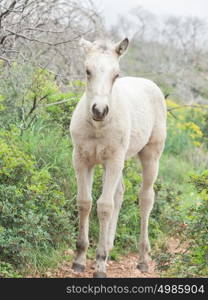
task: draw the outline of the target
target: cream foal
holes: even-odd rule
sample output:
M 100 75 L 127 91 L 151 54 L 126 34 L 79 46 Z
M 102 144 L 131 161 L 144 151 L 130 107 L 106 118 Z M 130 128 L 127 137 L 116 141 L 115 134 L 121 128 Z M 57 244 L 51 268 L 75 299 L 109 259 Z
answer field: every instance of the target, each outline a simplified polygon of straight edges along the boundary
M 166 108 L 163 94 L 159 88 L 151 81 L 142 78 L 128 77 L 119 78 L 119 58 L 126 50 L 129 43 L 128 38 L 117 44 L 106 41 L 91 42 L 81 39 L 80 44 L 84 50 L 86 58 L 85 64 L 87 79 L 86 91 L 77 106 L 73 114 L 70 127 L 71 135 L 74 147 L 73 156 L 73 162 L 76 173 L 78 189 L 77 200 L 79 211 L 79 233 L 77 243 L 77 254 L 72 268 L 78 272 L 84 271 L 86 263 L 86 254 L 89 243 L 88 235 L 89 227 L 89 218 L 92 202 L 91 196 L 93 177 L 93 167 L 97 164 L 102 164 L 104 168 L 104 174 L 102 194 L 97 202 L 97 210 L 99 221 L 99 239 L 96 254 L 96 263 L 94 277 L 106 277 L 106 263 L 109 252 L 113 247 L 118 217 L 122 202 L 124 190 L 122 179 L 122 172 L 125 160 L 136 155 L 141 160 L 143 181 L 139 197 L 141 213 L 141 231 L 140 235 L 138 268 L 143 271 L 148 271 L 148 253 L 150 249 L 148 234 L 148 220 L 154 201 L 154 194 L 153 185 L 157 177 L 160 157 L 162 153 L 166 136 Z

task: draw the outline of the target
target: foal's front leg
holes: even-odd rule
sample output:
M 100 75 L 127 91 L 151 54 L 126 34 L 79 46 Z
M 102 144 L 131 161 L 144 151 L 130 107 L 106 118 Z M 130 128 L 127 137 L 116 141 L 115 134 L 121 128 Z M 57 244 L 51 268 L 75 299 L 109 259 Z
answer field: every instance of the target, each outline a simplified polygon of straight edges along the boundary
M 78 193 L 77 194 L 77 203 L 79 211 L 79 232 L 77 241 L 76 246 L 77 251 L 75 260 L 72 267 L 75 271 L 80 272 L 84 271 L 86 263 L 86 254 L 89 244 L 88 232 L 89 230 L 89 215 L 91 210 L 92 200 L 91 196 L 92 182 L 93 171 L 92 167 L 87 166 L 80 161 L 76 160 L 76 156 L 75 154 L 74 165 L 75 169 L 77 178 Z
M 99 221 L 100 228 L 98 245 L 96 253 L 96 266 L 95 270 L 94 277 L 106 277 L 106 262 L 108 257 L 109 247 L 108 243 L 109 233 L 109 225 L 112 217 L 114 206 L 114 196 L 118 183 L 118 182 L 121 177 L 123 167 L 124 163 L 123 156 L 120 156 L 113 160 L 108 160 L 105 166 L 105 177 L 104 181 L 102 194 L 97 203 L 97 209 Z
M 120 210 L 121 206 L 122 206 L 123 196 L 125 188 L 124 186 L 123 179 L 121 178 L 118 183 L 114 197 L 114 208 L 111 220 L 109 224 L 108 241 L 108 247 L 109 251 L 112 250 L 114 243 L 114 239 L 115 239 L 117 223 Z

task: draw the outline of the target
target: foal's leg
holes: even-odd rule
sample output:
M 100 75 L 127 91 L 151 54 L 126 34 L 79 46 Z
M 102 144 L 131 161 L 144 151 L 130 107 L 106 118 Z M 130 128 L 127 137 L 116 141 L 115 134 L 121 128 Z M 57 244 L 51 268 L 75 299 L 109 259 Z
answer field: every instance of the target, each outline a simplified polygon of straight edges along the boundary
M 123 199 L 124 190 L 124 186 L 122 178 L 122 176 L 118 183 L 114 197 L 114 208 L 113 212 L 109 226 L 108 239 L 108 249 L 109 251 L 113 248 L 116 231 L 116 229 L 119 213 L 120 209 L 122 205 Z
M 79 232 L 77 241 L 76 245 L 77 251 L 75 260 L 72 267 L 75 271 L 80 272 L 84 271 L 86 263 L 86 254 L 89 244 L 88 234 L 89 228 L 89 216 L 91 209 L 92 201 L 91 197 L 92 179 L 93 172 L 92 171 L 92 167 L 89 167 L 81 163 L 74 160 L 74 164 L 76 172 L 78 189 L 77 198 L 77 203 L 79 211 Z
M 142 171 L 143 181 L 140 193 L 140 197 L 141 221 L 140 244 L 139 243 L 140 250 L 140 254 L 138 266 L 137 266 L 141 271 L 146 272 L 148 271 L 148 252 L 150 251 L 150 247 L 148 235 L 148 225 L 150 213 L 153 207 L 154 201 L 154 191 L 153 186 L 158 174 L 159 163 L 159 159 L 161 155 L 163 148 L 163 143 L 156 143 L 152 144 L 147 144 L 142 150 L 139 154 L 139 156 L 142 166 Z
M 120 160 L 118 157 L 116 159 L 107 161 L 105 168 L 105 176 L 102 194 L 97 203 L 97 208 L 100 227 L 98 247 L 96 253 L 96 265 L 95 270 L 94 277 L 106 277 L 106 263 L 108 255 L 108 245 L 109 227 L 111 219 L 113 214 L 114 206 L 114 197 L 118 182 L 121 177 L 122 170 L 124 163 L 123 155 Z

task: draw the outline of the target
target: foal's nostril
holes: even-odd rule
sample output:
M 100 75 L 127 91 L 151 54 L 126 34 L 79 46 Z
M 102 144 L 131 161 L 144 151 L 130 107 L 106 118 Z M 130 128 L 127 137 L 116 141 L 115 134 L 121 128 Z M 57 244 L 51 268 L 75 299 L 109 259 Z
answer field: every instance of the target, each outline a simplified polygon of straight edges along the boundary
M 98 110 L 96 109 L 96 105 L 95 103 L 92 107 L 92 111 L 95 115 L 96 114 Z
M 96 104 L 95 103 L 92 107 L 92 112 L 94 116 L 97 120 L 101 120 L 108 114 L 109 110 L 108 106 L 107 106 L 101 111 L 98 109 Z
M 106 116 L 107 115 L 109 111 L 109 107 L 107 105 L 104 110 L 103 115 Z
M 92 109 L 93 115 L 97 117 L 98 118 L 102 117 L 102 113 L 96 108 L 96 104 L 95 103 L 92 107 Z

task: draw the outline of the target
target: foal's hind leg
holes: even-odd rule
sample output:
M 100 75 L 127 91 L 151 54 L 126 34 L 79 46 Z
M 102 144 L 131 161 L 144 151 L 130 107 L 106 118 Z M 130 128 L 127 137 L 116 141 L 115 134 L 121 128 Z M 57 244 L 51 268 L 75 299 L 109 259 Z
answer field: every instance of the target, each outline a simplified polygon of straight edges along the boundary
M 150 247 L 148 235 L 148 225 L 150 213 L 153 207 L 154 201 L 154 191 L 153 186 L 158 174 L 159 161 L 163 148 L 163 143 L 153 143 L 151 144 L 147 144 L 142 150 L 139 154 L 139 156 L 142 166 L 142 172 L 143 180 L 140 195 L 141 223 L 141 227 L 139 248 L 140 253 L 139 262 L 137 267 L 144 272 L 148 271 L 148 252 L 150 251 Z

